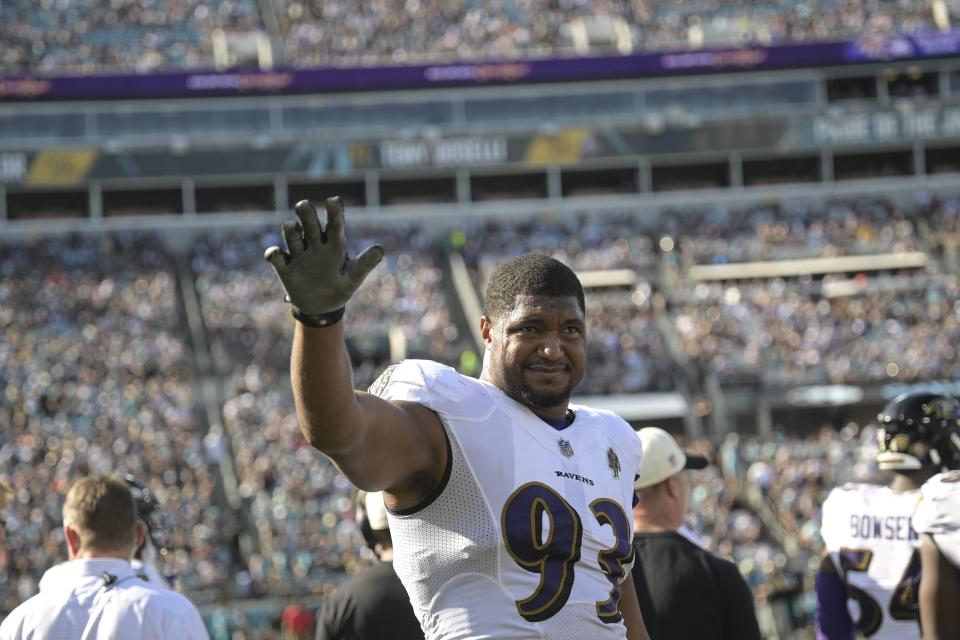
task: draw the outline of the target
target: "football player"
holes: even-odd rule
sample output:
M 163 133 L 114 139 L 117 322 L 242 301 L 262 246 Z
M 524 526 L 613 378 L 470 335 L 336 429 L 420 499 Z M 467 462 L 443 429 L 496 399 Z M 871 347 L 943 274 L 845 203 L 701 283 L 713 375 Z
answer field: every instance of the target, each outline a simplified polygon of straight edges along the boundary
M 151 490 L 141 483 L 131 474 L 127 474 L 124 478 L 132 492 L 136 503 L 138 519 L 147 530 L 141 543 L 136 549 L 131 564 L 135 572 L 141 579 L 165 588 L 171 588 L 173 582 L 162 574 L 158 567 L 163 558 L 167 553 L 166 531 L 163 523 L 159 506 Z
M 823 504 L 821 533 L 827 552 L 815 579 L 817 606 L 816 622 L 819 637 L 829 640 L 852 640 L 856 631 L 876 640 L 920 638 L 919 616 L 920 538 L 910 523 L 920 498 L 920 488 L 931 476 L 957 462 L 959 450 L 953 437 L 955 402 L 948 397 L 926 393 L 900 395 L 890 402 L 878 416 L 878 465 L 881 470 L 894 472 L 888 486 L 852 483 L 834 489 Z
M 922 499 L 913 518 L 914 529 L 922 536 L 921 551 L 922 572 L 920 588 L 920 611 L 924 640 L 946 640 L 960 635 L 960 471 L 951 471 L 933 476 L 922 488 Z M 960 451 L 960 435 L 955 433 L 951 438 Z
M 282 282 L 296 322 L 291 360 L 291 382 L 301 428 L 310 444 L 330 457 L 357 487 L 370 491 L 383 490 L 394 547 L 394 567 L 409 595 L 426 637 L 432 640 L 473 637 L 525 639 L 648 639 L 630 572 L 633 563 L 631 509 L 642 445 L 631 427 L 615 414 L 569 403 L 571 392 L 585 374 L 586 324 L 583 288 L 570 267 L 544 255 L 528 254 L 500 265 L 491 277 L 484 296 L 484 315 L 477 319 L 486 349 L 480 379 L 469 378 L 433 361 L 407 360 L 386 370 L 367 393 L 354 390 L 342 319 L 349 299 L 383 256 L 383 248 L 373 246 L 353 259 L 346 254 L 342 203 L 333 197 L 326 202 L 326 229 L 307 200 L 296 205 L 299 224 L 285 223 L 282 230 L 288 253 L 272 246 L 265 254 Z

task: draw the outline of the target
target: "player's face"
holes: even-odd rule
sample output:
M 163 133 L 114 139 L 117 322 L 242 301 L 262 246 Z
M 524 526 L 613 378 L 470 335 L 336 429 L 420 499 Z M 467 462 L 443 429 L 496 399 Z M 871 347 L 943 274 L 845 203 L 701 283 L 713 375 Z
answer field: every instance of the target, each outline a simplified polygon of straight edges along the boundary
M 512 398 L 549 417 L 562 417 L 566 410 L 570 395 L 583 376 L 586 358 L 586 329 L 584 317 L 575 296 L 518 296 L 512 314 L 492 322 L 484 316 L 481 322 L 481 332 L 487 345 L 489 362 L 485 364 L 485 372 L 497 386 Z

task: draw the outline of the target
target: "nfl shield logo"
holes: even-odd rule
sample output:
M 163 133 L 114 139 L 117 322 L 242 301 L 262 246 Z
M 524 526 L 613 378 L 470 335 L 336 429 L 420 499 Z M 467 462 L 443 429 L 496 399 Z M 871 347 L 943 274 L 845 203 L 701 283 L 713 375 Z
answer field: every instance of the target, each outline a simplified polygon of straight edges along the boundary
M 557 442 L 561 454 L 568 458 L 573 457 L 574 453 L 570 442 L 560 438 Z

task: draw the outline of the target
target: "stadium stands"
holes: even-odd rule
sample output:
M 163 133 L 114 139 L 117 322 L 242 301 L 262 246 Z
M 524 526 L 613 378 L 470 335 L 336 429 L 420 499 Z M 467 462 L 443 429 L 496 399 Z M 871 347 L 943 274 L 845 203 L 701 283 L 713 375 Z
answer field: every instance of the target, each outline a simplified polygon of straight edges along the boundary
M 29 0 L 15 0 L 0 4 L 0 22 L 10 26 L 0 63 L 4 73 L 89 73 L 121 70 L 142 72 L 214 67 L 213 33 L 220 32 L 269 34 L 284 64 L 296 67 L 433 60 L 472 60 L 702 48 L 738 45 L 842 40 L 867 35 L 944 27 L 946 18 L 932 9 L 932 3 L 883 0 L 879 2 L 818 0 L 801 4 L 779 0 L 753 0 L 739 3 L 606 0 L 602 2 L 550 2 L 546 0 L 513 0 L 505 2 L 458 2 L 385 0 L 361 5 L 352 2 L 299 0 L 208 2 L 193 0 L 168 7 L 146 0 L 116 3 L 75 0 L 46 4 L 41 11 Z
M 0 384 L 5 398 L 0 408 L 0 468 L 17 492 L 7 514 L 7 565 L 0 573 L 0 609 L 7 610 L 36 591 L 38 578 L 54 561 L 65 558 L 60 511 L 65 491 L 79 473 L 131 472 L 150 486 L 169 518 L 174 556 L 168 566 L 190 590 L 222 583 L 231 564 L 229 530 L 217 493 L 217 474 L 206 460 L 192 386 L 193 371 L 188 340 L 180 323 L 180 306 L 171 263 L 152 237 L 117 235 L 49 238 L 0 253 L 0 323 L 4 337 L 0 346 Z
M 369 560 L 358 549 L 350 483 L 300 435 L 286 378 L 292 325 L 261 251 L 279 240 L 275 228 L 205 232 L 194 237 L 188 250 L 166 251 L 157 236 L 115 234 L 57 237 L 5 246 L 0 258 L 0 387 L 7 401 L 0 412 L 0 461 L 18 496 L 8 515 L 8 556 L 0 569 L 1 611 L 34 592 L 38 575 L 62 553 L 56 532 L 35 546 L 40 531 L 56 531 L 61 489 L 70 475 L 87 470 L 128 470 L 147 480 L 172 518 L 174 566 L 183 584 L 200 594 L 323 594 L 339 577 Z M 526 251 L 547 251 L 575 266 L 587 283 L 591 373 L 579 392 L 597 394 L 659 391 L 689 384 L 692 398 L 705 395 L 704 380 L 782 388 L 811 383 L 873 384 L 960 376 L 960 283 L 945 257 L 956 231 L 956 196 L 918 196 L 910 202 L 883 198 L 770 204 L 727 212 L 701 205 L 649 219 L 632 211 L 476 222 L 456 234 L 434 233 L 425 225 L 391 224 L 351 229 L 352 252 L 375 241 L 387 247 L 388 264 L 362 287 L 347 315 L 357 383 L 364 386 L 401 353 L 463 366 L 463 354 L 476 348 L 448 276 L 449 255 L 462 255 L 477 292 L 491 264 Z M 717 463 L 694 480 L 692 524 L 715 550 L 736 560 L 762 604 L 768 630 L 781 607 L 809 616 L 804 582 L 818 551 L 817 520 L 820 501 L 834 483 L 867 475 L 871 431 L 853 426 L 800 435 L 693 441 Z M 908 252 L 930 256 L 926 267 L 874 273 L 697 282 L 690 274 L 699 265 Z M 223 442 L 210 440 L 197 385 L 211 375 L 216 381 Z M 198 365 L 183 286 L 195 288 L 204 342 L 210 345 L 210 369 Z M 240 503 L 231 507 L 224 478 L 213 451 L 229 456 Z M 834 464 L 856 457 L 857 465 Z

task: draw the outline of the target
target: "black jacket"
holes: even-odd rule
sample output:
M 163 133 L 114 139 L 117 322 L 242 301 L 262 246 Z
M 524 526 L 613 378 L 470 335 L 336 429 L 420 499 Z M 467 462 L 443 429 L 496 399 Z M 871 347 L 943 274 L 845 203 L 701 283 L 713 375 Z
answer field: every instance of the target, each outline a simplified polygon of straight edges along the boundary
M 637 556 L 632 572 L 645 625 L 652 640 L 760 640 L 761 636 L 756 618 L 752 593 L 735 565 L 697 546 L 676 532 L 635 533 L 634 548 Z
M 316 628 L 316 640 L 423 640 L 424 636 L 411 606 L 408 595 L 390 563 L 381 563 L 371 567 L 342 584 L 333 594 L 325 599 L 318 616 Z

